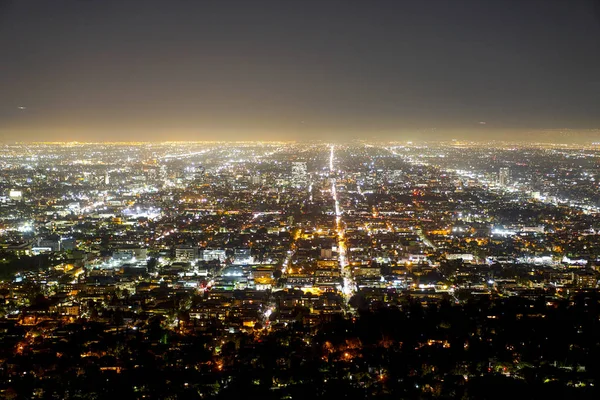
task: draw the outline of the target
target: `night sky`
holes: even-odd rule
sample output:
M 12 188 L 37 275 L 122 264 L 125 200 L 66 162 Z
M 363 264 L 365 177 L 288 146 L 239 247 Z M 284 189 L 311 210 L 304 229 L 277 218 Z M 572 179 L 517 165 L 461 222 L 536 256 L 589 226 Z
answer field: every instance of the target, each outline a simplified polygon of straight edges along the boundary
M 558 140 L 566 136 L 557 129 L 583 130 L 588 140 L 600 125 L 600 7 L 595 0 L 339 0 L 237 0 L 156 1 L 100 0 L 0 0 L 0 139 L 7 141 L 22 140 L 279 140 L 371 138 L 401 140 L 449 138 Z

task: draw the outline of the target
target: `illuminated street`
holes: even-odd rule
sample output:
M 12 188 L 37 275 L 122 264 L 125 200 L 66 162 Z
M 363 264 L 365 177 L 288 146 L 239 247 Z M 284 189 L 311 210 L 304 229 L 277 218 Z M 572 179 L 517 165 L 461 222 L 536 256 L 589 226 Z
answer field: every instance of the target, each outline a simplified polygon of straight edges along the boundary
M 337 239 L 338 258 L 339 264 L 343 279 L 343 285 L 342 289 L 347 303 L 348 302 L 355 289 L 355 284 L 352 277 L 352 273 L 346 255 L 346 247 L 344 223 L 342 219 L 343 213 L 340 206 L 337 193 L 336 182 L 336 175 L 343 176 L 343 172 L 334 168 L 335 162 L 335 146 L 331 145 L 329 164 L 329 170 L 331 178 L 331 192 L 335 208 L 335 231 Z

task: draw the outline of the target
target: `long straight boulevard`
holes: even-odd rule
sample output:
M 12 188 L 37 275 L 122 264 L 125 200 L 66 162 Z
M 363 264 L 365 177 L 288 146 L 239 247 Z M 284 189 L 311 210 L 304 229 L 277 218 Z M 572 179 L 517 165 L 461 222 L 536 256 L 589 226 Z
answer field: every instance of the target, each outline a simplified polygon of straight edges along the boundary
M 347 303 L 354 292 L 355 285 L 349 265 L 346 252 L 347 253 L 345 232 L 344 223 L 342 219 L 343 214 L 337 192 L 337 176 L 343 174 L 340 170 L 335 168 L 335 146 L 331 145 L 330 149 L 329 168 L 329 174 L 331 182 L 331 193 L 335 209 L 335 229 L 337 240 L 338 260 L 341 273 L 343 280 L 343 286 L 342 291 Z

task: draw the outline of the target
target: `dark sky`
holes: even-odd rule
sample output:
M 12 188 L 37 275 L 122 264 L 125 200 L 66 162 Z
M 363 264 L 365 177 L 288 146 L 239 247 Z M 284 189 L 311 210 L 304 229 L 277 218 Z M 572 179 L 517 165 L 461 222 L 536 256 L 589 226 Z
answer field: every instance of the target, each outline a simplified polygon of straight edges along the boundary
M 566 128 L 584 130 L 600 128 L 600 8 L 596 0 L 277 0 L 189 0 L 115 0 L 0 0 L 0 135 L 3 140 L 103 140 L 319 139 L 372 138 L 398 139 L 441 138 L 447 135 L 468 138 L 522 138 L 525 132 Z

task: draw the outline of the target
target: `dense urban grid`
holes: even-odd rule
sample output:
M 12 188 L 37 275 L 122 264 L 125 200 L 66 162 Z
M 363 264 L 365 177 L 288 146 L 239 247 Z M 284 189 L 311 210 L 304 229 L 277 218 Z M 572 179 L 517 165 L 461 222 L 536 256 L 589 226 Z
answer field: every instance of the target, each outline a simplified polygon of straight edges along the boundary
M 537 398 L 597 398 L 596 386 L 600 384 L 600 307 L 598 290 L 600 251 L 600 146 L 448 142 L 440 143 L 213 143 L 44 143 L 4 145 L 0 157 L 0 396 L 15 399 L 171 399 L 261 398 L 265 399 L 338 398 L 505 398 L 508 393 Z

